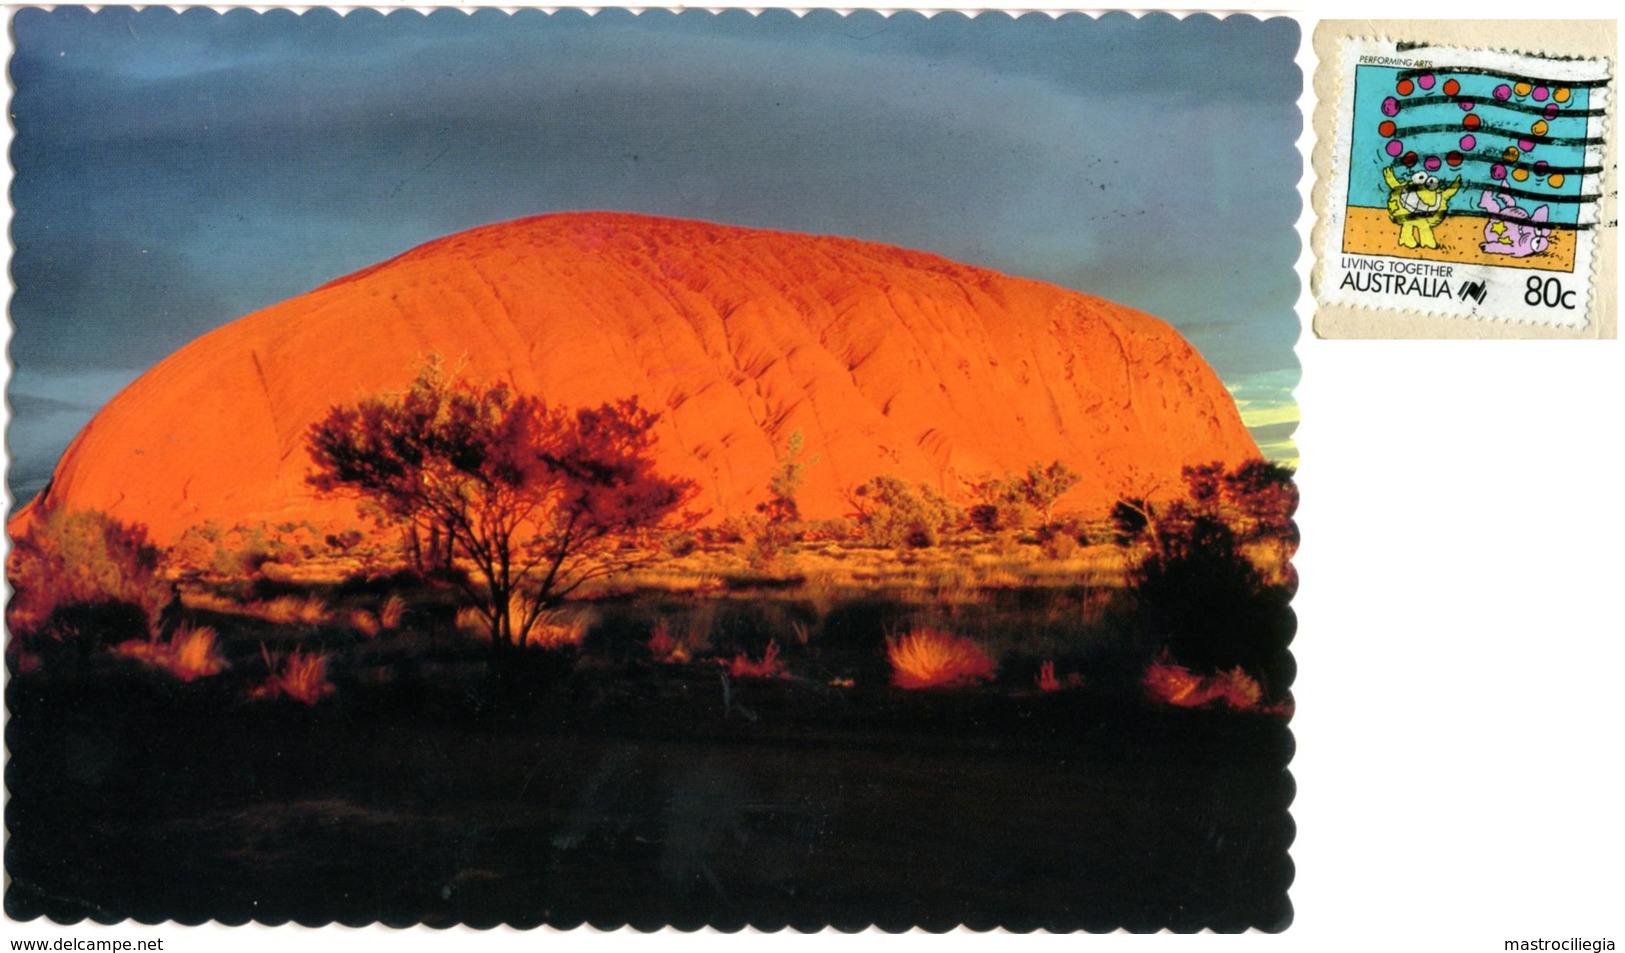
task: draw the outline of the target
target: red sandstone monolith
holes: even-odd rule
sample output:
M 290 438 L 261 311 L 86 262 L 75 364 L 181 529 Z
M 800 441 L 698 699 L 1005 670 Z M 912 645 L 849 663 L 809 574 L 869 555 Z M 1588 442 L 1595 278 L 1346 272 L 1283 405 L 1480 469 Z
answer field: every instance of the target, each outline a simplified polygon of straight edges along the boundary
M 659 452 L 670 472 L 695 480 L 710 521 L 754 510 L 793 431 L 802 432 L 809 465 L 798 501 L 807 518 L 843 516 L 851 488 L 887 472 L 966 500 L 970 482 L 1035 462 L 1062 461 L 1083 475 L 1059 509 L 1102 510 L 1123 492 L 1178 488 L 1182 465 L 1219 460 L 1231 464 L 1259 455 L 1228 392 L 1196 351 L 1164 321 L 1097 298 L 908 250 L 860 241 L 621 214 L 551 214 L 457 233 L 223 326 L 177 351 L 114 398 L 67 448 L 48 490 L 17 518 L 25 524 L 34 505 L 93 508 L 148 527 L 164 543 L 194 524 L 359 524 L 353 500 L 317 500 L 308 485 L 307 431 L 332 406 L 405 387 L 433 353 L 472 379 L 501 380 L 556 403 L 587 406 L 632 394 L 660 413 Z

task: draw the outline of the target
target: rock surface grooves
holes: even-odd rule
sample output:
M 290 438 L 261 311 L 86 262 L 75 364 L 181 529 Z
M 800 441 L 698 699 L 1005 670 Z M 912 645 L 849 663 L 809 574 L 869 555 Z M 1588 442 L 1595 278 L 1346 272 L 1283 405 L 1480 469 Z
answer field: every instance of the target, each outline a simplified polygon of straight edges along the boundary
M 696 481 L 711 523 L 762 502 L 777 455 L 799 429 L 809 459 L 799 503 L 809 519 L 844 515 L 850 488 L 882 472 L 932 484 L 963 501 L 976 478 L 1059 458 L 1084 476 L 1060 508 L 1102 509 L 1122 492 L 1178 487 L 1181 465 L 1219 460 L 1232 464 L 1259 454 L 1215 372 L 1177 332 L 1159 319 L 1090 296 L 903 249 L 837 237 L 811 236 L 623 214 L 574 213 L 539 216 L 451 235 L 219 328 L 177 351 L 115 397 L 69 445 L 44 496 L 47 505 L 99 509 L 149 527 L 160 542 L 211 518 L 225 524 L 311 520 L 319 525 L 358 524 L 353 501 L 315 499 L 307 486 L 306 431 L 333 405 L 404 388 L 431 353 L 463 364 L 463 377 L 503 381 L 562 405 L 591 405 L 632 394 L 662 414 L 658 446 L 668 470 Z

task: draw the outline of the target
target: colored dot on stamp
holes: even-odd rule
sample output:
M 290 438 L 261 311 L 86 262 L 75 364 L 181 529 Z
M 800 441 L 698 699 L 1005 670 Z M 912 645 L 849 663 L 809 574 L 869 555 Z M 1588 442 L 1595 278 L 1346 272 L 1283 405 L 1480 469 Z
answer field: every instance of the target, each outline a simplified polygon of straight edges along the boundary
M 1553 188 L 1561 188 L 1565 181 L 1565 176 L 1560 173 L 1554 173 L 1548 177 L 1547 184 Z
M 1521 182 L 1526 180 L 1529 175 L 1528 169 L 1517 167 L 1511 173 L 1514 180 Z
M 1444 84 L 1442 88 L 1444 93 L 1449 96 L 1456 96 L 1460 91 L 1460 85 L 1458 81 L 1454 79 L 1449 79 Z
M 1396 116 L 1399 112 L 1399 103 L 1393 96 L 1385 98 L 1381 106 L 1381 110 L 1384 115 L 1391 117 Z
M 1423 162 L 1424 167 L 1429 171 L 1438 171 L 1441 166 L 1441 161 L 1439 157 L 1435 156 L 1428 156 Z
M 1493 92 L 1494 97 L 1498 100 L 1505 101 L 1511 98 L 1512 92 L 1511 87 L 1506 84 L 1501 84 L 1496 87 Z
M 1546 134 L 1549 128 L 1548 124 L 1544 121 L 1536 121 L 1531 128 L 1531 132 L 1537 136 L 1542 136 Z
M 1402 96 L 1409 96 L 1413 92 L 1415 87 L 1410 79 L 1400 79 L 1396 86 L 1396 91 Z
M 1414 167 L 1419 159 L 1417 155 L 1414 151 L 1406 152 L 1400 161 L 1408 168 Z
M 1503 151 L 1502 157 L 1505 162 L 1516 162 L 1520 156 L 1519 150 L 1513 147 L 1509 147 Z
M 1541 86 L 1534 89 L 1532 95 L 1537 102 L 1543 102 L 1547 100 L 1550 92 L 1547 87 Z
M 1385 147 L 1387 154 L 1393 157 L 1399 157 L 1403 151 L 1403 145 L 1401 141 L 1397 140 L 1390 140 Z
M 1475 107 L 1475 102 L 1469 99 L 1463 99 L 1458 104 L 1463 111 L 1471 112 Z
M 1436 80 L 1435 76 L 1430 73 L 1426 73 L 1417 78 L 1417 84 L 1424 90 L 1430 90 L 1434 87 Z
M 1544 160 L 1540 160 L 1534 163 L 1534 170 L 1535 174 L 1544 177 L 1546 176 L 1549 168 L 1549 163 Z
M 1397 129 L 1396 124 L 1389 120 L 1384 120 L 1378 127 L 1379 134 L 1385 138 L 1389 138 L 1393 137 Z
M 1481 120 L 1478 114 L 1470 113 L 1462 120 L 1463 127 L 1468 130 L 1476 130 L 1480 128 L 1481 124 Z
M 1470 134 L 1462 136 L 1459 143 L 1462 151 L 1470 151 L 1476 148 L 1476 137 Z
M 1445 160 L 1447 164 L 1453 168 L 1459 167 L 1463 161 L 1463 155 L 1457 151 L 1453 150 L 1446 154 Z
M 1492 166 L 1490 172 L 1491 178 L 1500 181 L 1506 178 L 1506 167 L 1498 163 Z
M 1517 97 L 1522 98 L 1529 96 L 1533 90 L 1533 85 L 1526 81 L 1520 81 L 1514 85 L 1513 90 Z
M 1557 103 L 1565 103 L 1569 101 L 1571 94 L 1570 90 L 1565 87 L 1558 87 L 1553 94 L 1553 100 Z
M 1518 146 L 1522 151 L 1527 153 L 1535 148 L 1536 144 L 1532 139 L 1522 138 L 1518 142 Z
M 1548 120 L 1554 119 L 1560 114 L 1560 108 L 1554 103 L 1548 103 L 1543 112 L 1544 117 Z

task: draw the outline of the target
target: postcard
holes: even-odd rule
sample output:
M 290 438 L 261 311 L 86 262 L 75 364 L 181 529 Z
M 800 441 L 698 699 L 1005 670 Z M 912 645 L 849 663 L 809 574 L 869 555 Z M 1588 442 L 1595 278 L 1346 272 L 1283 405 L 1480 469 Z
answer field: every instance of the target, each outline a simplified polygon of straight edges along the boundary
M 1291 18 L 705 11 L 233 11 L 65 7 L 14 12 L 9 456 L 5 914 L 21 921 L 572 927 L 1279 931 L 1290 925 L 1295 503 L 1301 29 Z M 1420 248 L 1450 236 L 1459 202 L 1490 195 L 1511 244 L 1501 267 L 1579 253 L 1569 204 L 1431 181 L 1391 188 L 1451 217 L 1413 224 Z M 1589 80 L 1576 76 L 1518 101 L 1588 111 Z M 1536 173 L 1593 190 L 1578 151 Z M 1371 241 L 1390 241 L 1389 207 L 1362 193 Z M 1559 306 L 1591 300 L 1567 276 L 1550 293 Z

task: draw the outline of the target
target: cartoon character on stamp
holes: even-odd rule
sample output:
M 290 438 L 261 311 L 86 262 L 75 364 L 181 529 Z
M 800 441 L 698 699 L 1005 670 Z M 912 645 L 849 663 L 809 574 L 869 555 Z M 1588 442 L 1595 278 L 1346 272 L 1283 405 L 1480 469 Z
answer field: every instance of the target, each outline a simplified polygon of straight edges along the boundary
M 1448 214 L 1448 203 L 1461 187 L 1462 180 L 1459 174 L 1448 187 L 1441 189 L 1440 179 L 1424 171 L 1416 171 L 1404 180 L 1398 179 L 1391 168 L 1383 168 L 1383 178 L 1389 189 L 1388 212 L 1390 220 L 1401 227 L 1398 242 L 1401 247 L 1437 249 L 1439 245 L 1434 232 L 1443 222 Z
M 1548 205 L 1542 205 L 1531 212 L 1519 206 L 1515 199 L 1500 192 L 1484 189 L 1478 205 L 1490 215 L 1484 230 L 1485 241 L 1480 246 L 1485 253 L 1522 258 L 1544 253 L 1550 245 L 1551 228 L 1548 224 Z

